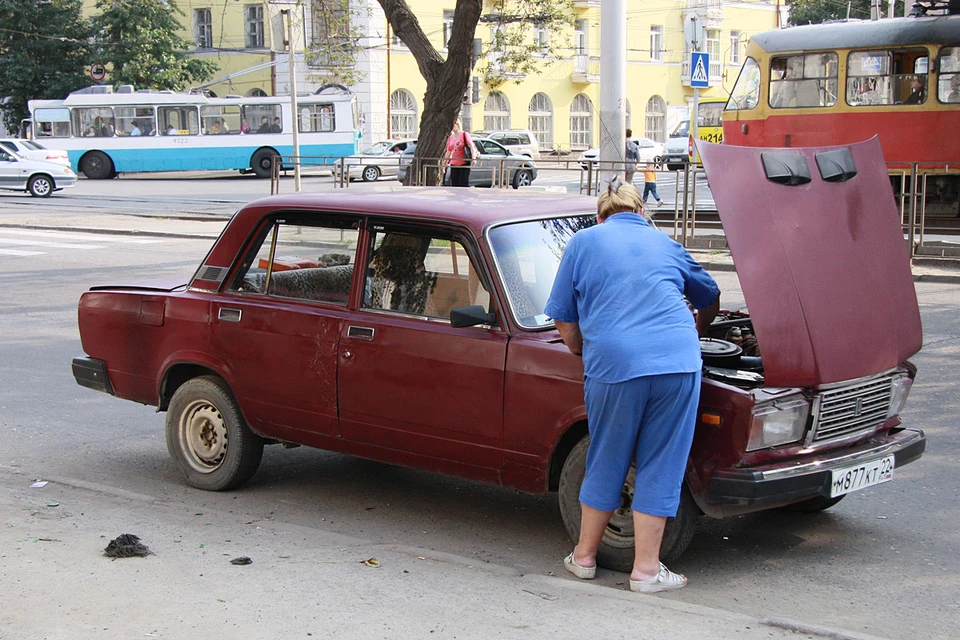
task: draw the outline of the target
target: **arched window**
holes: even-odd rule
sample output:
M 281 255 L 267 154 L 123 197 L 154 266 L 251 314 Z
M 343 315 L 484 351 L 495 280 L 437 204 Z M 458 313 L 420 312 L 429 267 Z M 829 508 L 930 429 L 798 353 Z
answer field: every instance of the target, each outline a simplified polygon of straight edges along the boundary
M 532 98 L 529 104 L 528 111 L 528 127 L 534 134 L 537 137 L 541 150 L 553 149 L 553 108 L 549 97 L 543 93 L 536 93 Z
M 578 94 L 572 101 L 570 112 L 570 150 L 582 150 L 590 148 L 593 142 L 593 105 L 589 97 L 584 94 Z
M 246 97 L 266 97 L 268 94 L 263 90 L 259 88 L 253 88 L 246 93 Z
M 666 120 L 665 118 L 666 106 L 664 99 L 658 95 L 654 95 L 648 100 L 645 111 L 645 117 L 646 137 L 662 143 L 666 140 Z
M 397 89 L 390 96 L 390 113 L 391 135 L 396 138 L 415 138 L 417 131 L 417 109 L 416 102 L 412 94 L 404 89 Z
M 494 91 L 489 94 L 486 99 L 484 105 L 484 129 L 492 131 L 510 128 L 510 110 L 509 103 L 506 97 L 502 92 Z

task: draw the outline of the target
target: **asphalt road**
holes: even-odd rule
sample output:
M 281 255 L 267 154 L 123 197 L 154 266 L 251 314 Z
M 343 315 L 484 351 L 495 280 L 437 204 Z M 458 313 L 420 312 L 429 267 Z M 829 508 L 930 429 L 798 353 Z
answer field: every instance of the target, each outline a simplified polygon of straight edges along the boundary
M 216 494 L 188 489 L 169 463 L 163 436 L 163 417 L 150 409 L 77 387 L 70 372 L 70 358 L 81 354 L 76 324 L 76 301 L 89 286 L 193 273 L 212 240 L 141 236 L 134 238 L 78 233 L 42 239 L 0 228 L 0 248 L 21 253 L 0 253 L 0 424 L 0 468 L 35 478 L 55 476 L 150 496 L 166 501 L 234 514 L 238 526 L 260 519 L 330 534 L 341 534 L 430 549 L 483 563 L 514 567 L 523 574 L 549 575 L 572 546 L 562 527 L 554 495 L 531 496 L 508 490 L 314 450 L 267 447 L 259 474 L 242 491 Z M 784 617 L 878 636 L 908 640 L 955 637 L 960 602 L 960 479 L 952 473 L 960 452 L 957 424 L 958 385 L 955 373 L 960 344 L 960 290 L 957 285 L 917 283 L 925 334 L 923 350 L 914 359 L 920 371 L 903 417 L 907 425 L 924 428 L 929 438 L 927 452 L 920 461 L 896 471 L 893 482 L 852 494 L 828 512 L 811 516 L 771 512 L 715 521 L 705 519 L 687 554 L 672 568 L 687 573 L 692 585 L 668 599 L 756 616 Z M 12 194 L 0 194 L 0 213 L 29 211 L 34 218 L 73 215 L 108 222 L 111 215 L 188 210 L 201 217 L 229 213 L 243 202 L 264 195 L 265 182 L 239 176 L 225 178 L 82 181 L 76 189 L 42 202 Z M 717 272 L 726 308 L 743 306 L 735 274 Z M 597 585 L 618 587 L 626 576 L 601 570 Z M 178 220 L 170 218 L 170 231 L 177 231 Z

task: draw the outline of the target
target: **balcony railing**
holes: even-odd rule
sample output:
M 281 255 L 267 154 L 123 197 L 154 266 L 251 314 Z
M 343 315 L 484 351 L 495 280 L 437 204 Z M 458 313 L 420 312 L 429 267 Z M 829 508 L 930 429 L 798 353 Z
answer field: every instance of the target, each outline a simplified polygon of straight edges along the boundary
M 599 57 L 591 56 L 584 54 L 576 54 L 574 57 L 574 68 L 571 74 L 571 81 L 575 83 L 598 83 L 600 80 L 600 62 Z

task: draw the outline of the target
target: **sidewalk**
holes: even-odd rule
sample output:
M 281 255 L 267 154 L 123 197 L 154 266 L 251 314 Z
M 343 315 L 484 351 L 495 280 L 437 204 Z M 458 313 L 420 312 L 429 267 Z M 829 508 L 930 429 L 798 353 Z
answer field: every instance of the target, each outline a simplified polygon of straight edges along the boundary
M 0 638 L 57 640 L 208 637 L 226 639 L 333 637 L 362 640 L 424 638 L 581 640 L 585 637 L 708 638 L 712 640 L 797 639 L 869 640 L 869 636 L 778 619 L 761 619 L 671 600 L 669 595 L 642 595 L 576 580 L 564 573 L 558 557 L 556 574 L 523 575 L 515 569 L 431 550 L 337 534 L 330 531 L 263 518 L 250 521 L 240 514 L 176 503 L 65 478 L 49 478 L 46 487 L 30 488 L 34 478 L 19 469 L 0 466 L 0 577 L 4 585 L 0 615 Z M 137 534 L 154 555 L 111 560 L 102 553 L 108 542 L 123 533 Z M 230 560 L 247 556 L 253 563 L 236 567 Z
M 127 235 L 148 235 L 168 237 L 216 239 L 231 216 L 226 214 L 192 215 L 186 216 L 178 214 L 143 214 L 137 215 L 115 214 L 65 215 L 43 215 L 16 213 L 0 216 L 0 227 L 28 228 L 48 230 L 64 230 L 97 233 L 111 233 Z M 912 269 L 915 281 L 960 284 L 960 261 L 918 257 L 914 259 Z M 736 271 L 729 250 L 703 250 L 691 249 L 691 255 L 709 271 Z

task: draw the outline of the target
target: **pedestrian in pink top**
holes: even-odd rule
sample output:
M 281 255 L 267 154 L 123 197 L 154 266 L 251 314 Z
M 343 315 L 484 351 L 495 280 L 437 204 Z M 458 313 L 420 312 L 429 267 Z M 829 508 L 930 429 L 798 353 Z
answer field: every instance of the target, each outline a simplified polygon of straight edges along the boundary
M 455 121 L 453 128 L 447 142 L 447 147 L 444 158 L 450 168 L 450 186 L 460 186 L 465 187 L 469 186 L 470 161 L 477 156 L 476 148 L 469 133 L 462 131 L 459 121 Z

